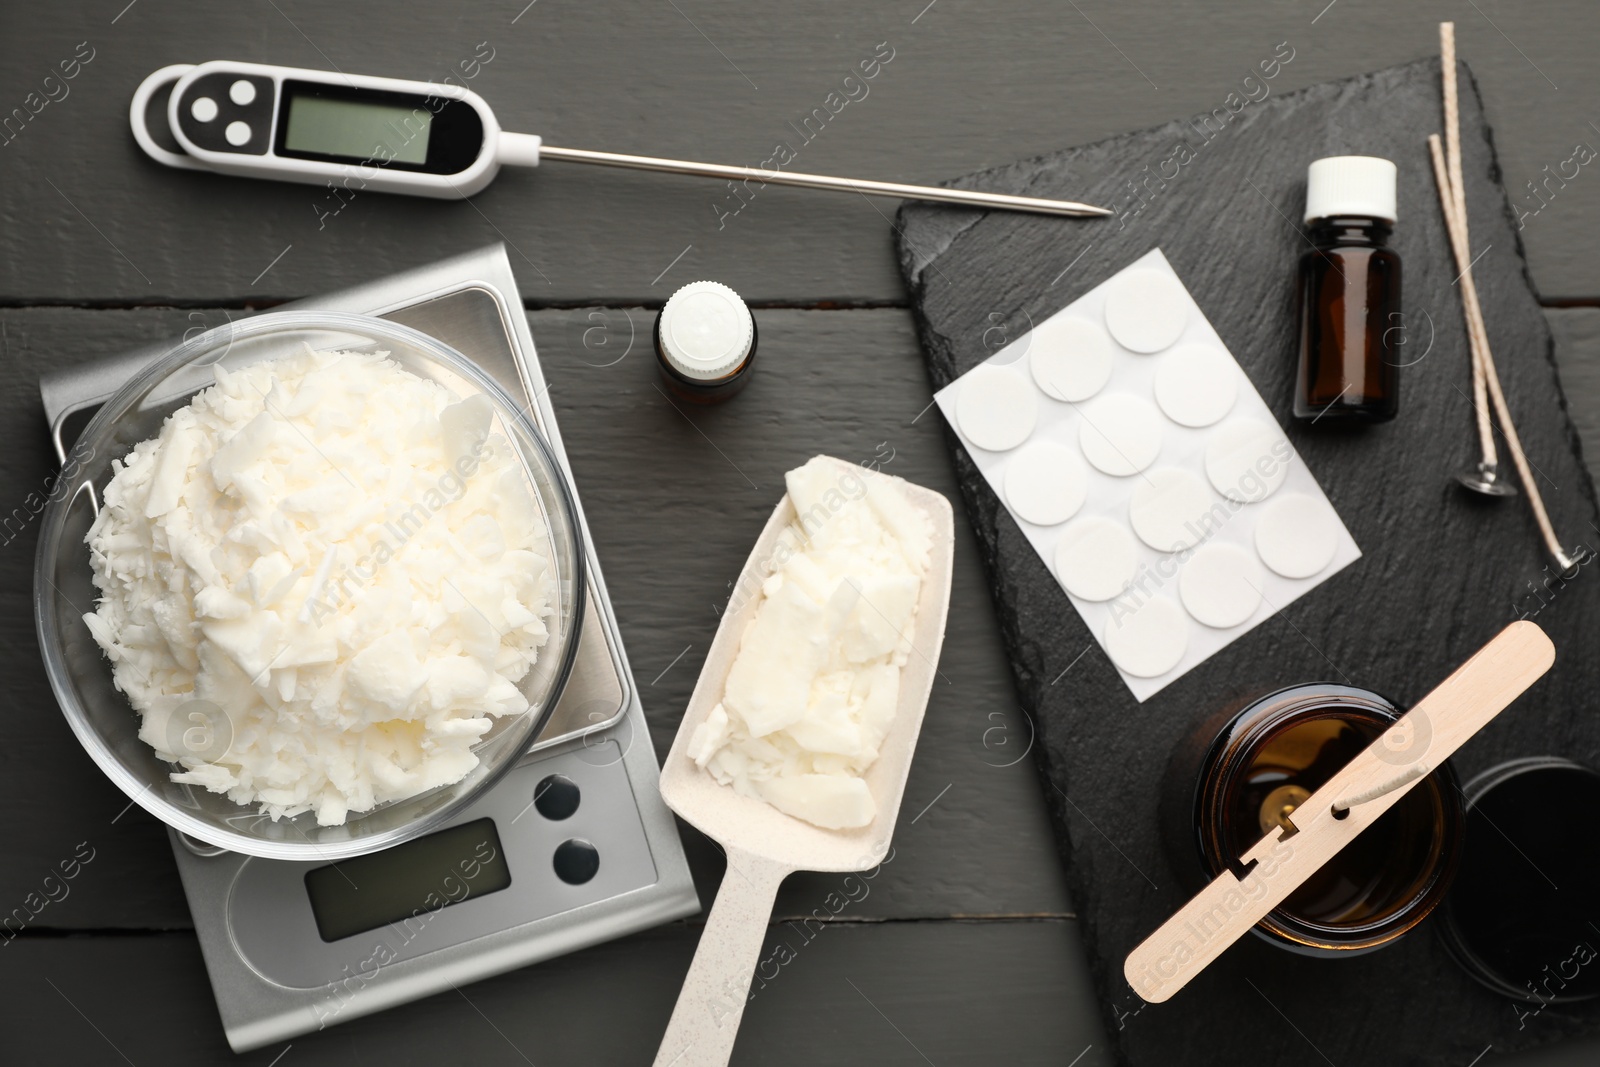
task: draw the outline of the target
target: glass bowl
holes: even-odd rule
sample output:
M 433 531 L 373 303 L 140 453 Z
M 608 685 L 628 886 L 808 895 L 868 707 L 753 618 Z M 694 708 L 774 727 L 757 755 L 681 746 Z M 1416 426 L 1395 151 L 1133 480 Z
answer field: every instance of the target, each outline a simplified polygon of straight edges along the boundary
M 214 847 L 255 856 L 287 860 L 333 860 L 371 852 L 417 837 L 441 825 L 501 778 L 531 745 L 560 698 L 574 660 L 584 605 L 583 544 L 570 490 L 560 465 L 519 404 L 489 375 L 456 350 L 418 331 L 377 318 L 331 312 L 299 311 L 263 314 L 206 332 L 177 346 L 125 385 L 94 416 L 75 443 L 44 515 L 35 570 L 36 625 L 48 676 L 68 723 L 97 765 L 136 803 L 173 828 Z M 297 352 L 302 342 L 318 350 L 387 351 L 391 359 L 413 375 L 439 383 L 459 397 L 486 396 L 494 409 L 492 431 L 507 438 L 526 471 L 550 564 L 551 598 L 547 641 L 518 687 L 529 704 L 527 712 L 499 717 L 472 748 L 479 762 L 461 781 L 349 816 L 341 826 L 318 826 L 313 812 L 276 820 L 224 795 L 169 780 L 179 765 L 166 762 L 139 735 L 141 717 L 113 683 L 112 668 L 82 618 L 97 602 L 86 540 L 114 462 L 159 432 L 165 419 L 213 381 L 215 365 L 232 371 Z M 196 722 L 204 744 L 213 723 Z

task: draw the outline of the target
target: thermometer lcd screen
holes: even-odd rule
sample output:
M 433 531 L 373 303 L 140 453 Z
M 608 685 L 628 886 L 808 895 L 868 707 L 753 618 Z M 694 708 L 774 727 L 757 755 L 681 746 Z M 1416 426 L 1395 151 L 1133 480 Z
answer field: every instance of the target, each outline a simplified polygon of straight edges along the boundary
M 306 872 L 305 884 L 318 931 L 323 941 L 330 942 L 390 924 L 427 924 L 439 909 L 505 889 L 511 884 L 511 876 L 493 820 L 484 818 L 386 849 Z
M 284 145 L 290 152 L 343 157 L 359 161 L 380 160 L 417 164 L 426 163 L 433 115 L 428 108 L 330 98 L 296 93 L 288 97 L 288 118 Z

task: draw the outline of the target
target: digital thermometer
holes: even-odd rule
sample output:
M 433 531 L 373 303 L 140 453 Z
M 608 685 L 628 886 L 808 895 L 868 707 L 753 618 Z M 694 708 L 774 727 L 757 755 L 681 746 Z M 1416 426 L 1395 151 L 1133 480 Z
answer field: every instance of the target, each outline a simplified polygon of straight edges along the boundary
M 1103 216 L 1111 211 L 1079 203 L 950 188 L 919 186 L 574 149 L 543 145 L 539 136 L 502 131 L 490 106 L 476 92 L 450 85 L 232 61 L 211 61 L 196 65 L 178 64 L 155 71 L 139 85 L 129 111 L 134 136 L 147 155 L 168 166 L 321 185 L 359 175 L 365 189 L 442 198 L 467 198 L 485 187 L 503 166 L 535 166 L 548 159 L 939 202 L 1068 216 Z

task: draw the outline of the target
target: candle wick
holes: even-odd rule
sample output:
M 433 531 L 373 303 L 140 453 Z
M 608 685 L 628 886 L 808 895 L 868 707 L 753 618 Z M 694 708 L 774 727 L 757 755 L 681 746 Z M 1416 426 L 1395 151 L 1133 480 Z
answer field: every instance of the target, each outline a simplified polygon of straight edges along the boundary
M 1348 797 L 1334 804 L 1332 810 L 1336 817 L 1342 818 L 1353 807 L 1379 798 L 1429 773 L 1430 769 L 1426 763 L 1419 762 L 1392 780 Z

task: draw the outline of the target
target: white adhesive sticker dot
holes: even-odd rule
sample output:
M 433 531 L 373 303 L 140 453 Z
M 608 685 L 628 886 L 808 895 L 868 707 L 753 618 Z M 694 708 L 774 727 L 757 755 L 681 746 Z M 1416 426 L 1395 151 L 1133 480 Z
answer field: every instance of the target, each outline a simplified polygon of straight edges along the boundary
M 1155 353 L 1167 348 L 1176 342 L 1185 329 L 1192 300 L 1180 282 L 1172 275 L 1150 269 L 1138 269 L 1125 272 L 1110 284 L 1105 303 L 1105 319 L 1107 327 L 1114 339 L 1125 348 L 1138 353 Z
M 1104 473 L 1119 477 L 1133 475 L 1149 467 L 1159 455 L 1162 439 L 1162 419 L 1152 404 L 1131 394 L 1115 393 L 1100 397 L 1082 409 L 1079 443 L 1088 462 Z
M 1251 554 L 1231 543 L 1207 544 L 1197 550 L 1180 569 L 1178 584 L 1180 598 L 1184 607 L 1195 620 L 1207 626 L 1221 629 L 1235 626 L 1247 621 L 1261 604 L 1264 575 L 1260 565 Z
M 1076 451 L 1055 442 L 1042 441 L 1031 443 L 1019 450 L 1010 460 L 1004 476 L 1004 491 L 1007 502 L 1015 513 L 1027 522 L 1043 526 L 1061 524 L 1077 513 L 1085 499 L 1088 482 L 1087 470 Z
M 1084 318 L 1059 314 L 1047 320 L 1031 332 L 1028 353 L 1031 374 L 1041 390 L 1056 400 L 1075 402 L 1085 400 L 1099 392 L 1109 379 L 1113 364 L 1113 350 L 1109 338 L 1100 326 Z
M 1180 551 L 1201 542 L 1217 529 L 1227 514 L 1227 506 L 1214 498 L 1200 477 L 1190 471 L 1176 467 L 1162 467 L 1149 472 L 1136 482 L 1130 501 L 1129 519 L 1134 531 L 1146 544 L 1160 552 Z
M 1339 526 L 1338 517 L 1326 501 L 1305 493 L 1288 493 L 1264 506 L 1258 519 L 1254 534 L 1255 547 L 1263 562 L 1277 574 L 1290 579 L 1308 578 L 1322 571 L 1332 560 L 1336 552 Z
M 1238 372 L 1233 361 L 1221 352 L 1207 345 L 1191 344 L 1182 346 L 1163 356 L 1154 379 L 1155 397 L 1162 411 L 1180 425 L 1196 428 L 1210 426 L 1224 417 L 1234 406 L 1238 393 Z
M 1167 599 L 1151 599 L 1126 614 L 1114 613 L 1104 632 L 1103 646 L 1114 664 L 1127 674 L 1142 678 L 1158 677 L 1174 668 L 1181 660 L 1187 648 L 1189 624 L 1177 606 Z
M 1232 500 L 1248 503 L 1264 500 L 1284 483 L 1294 452 L 1279 427 L 1255 419 L 1239 418 L 1225 423 L 1212 432 L 1205 451 L 1205 472 L 1217 491 Z
M 1084 600 L 1097 602 L 1109 600 L 1121 594 L 1133 579 L 1137 565 L 1136 543 L 1123 526 L 1109 519 L 1096 516 L 1082 519 L 1067 527 L 1057 543 L 1054 556 L 1056 574 L 1068 592 Z
M 990 451 L 1008 451 L 1023 443 L 1033 432 L 1037 415 L 1037 393 L 1019 373 L 1005 368 L 982 365 L 967 374 L 963 379 L 956 406 L 957 423 L 962 434 L 975 446 Z

